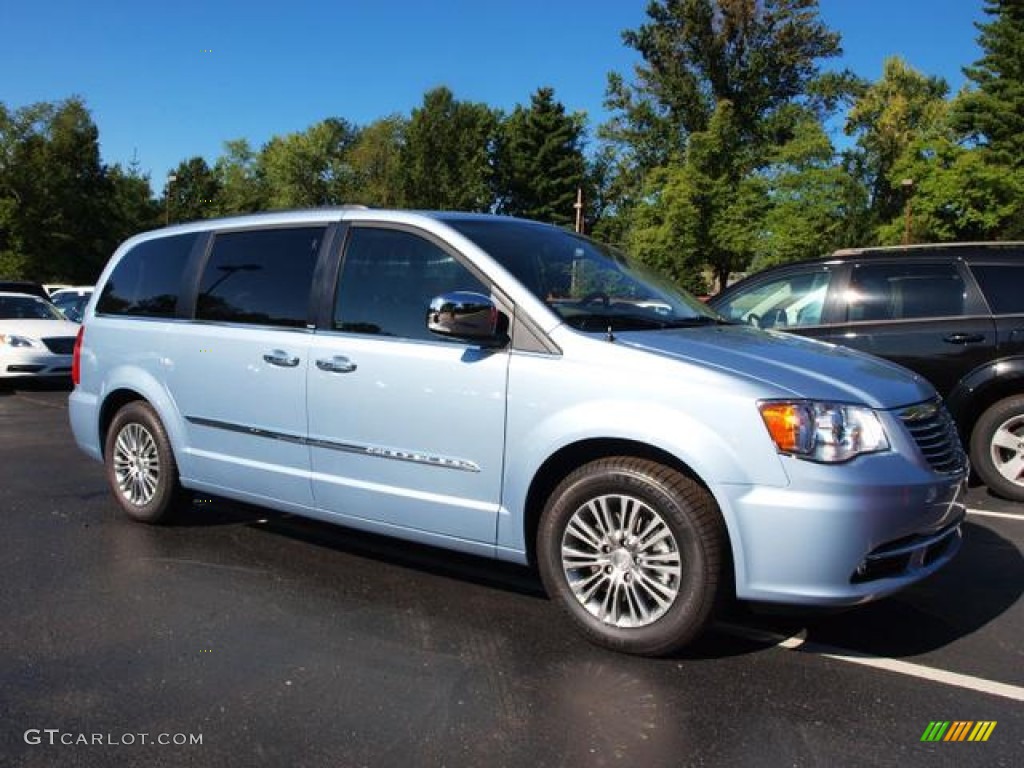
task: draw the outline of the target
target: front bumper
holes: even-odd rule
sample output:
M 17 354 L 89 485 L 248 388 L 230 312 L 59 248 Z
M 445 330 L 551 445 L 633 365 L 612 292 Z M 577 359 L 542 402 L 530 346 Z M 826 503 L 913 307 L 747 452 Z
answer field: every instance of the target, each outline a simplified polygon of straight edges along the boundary
M 792 481 L 788 488 L 726 486 L 724 503 L 736 567 L 736 586 L 739 599 L 803 605 L 836 606 L 861 604 L 905 588 L 942 568 L 960 549 L 960 527 L 966 512 L 964 501 L 966 470 L 943 475 L 911 464 L 895 454 L 862 457 L 848 465 L 824 466 L 785 457 L 786 469 Z
M 0 378 L 17 377 L 56 376 L 71 376 L 72 354 L 55 354 L 43 349 L 27 348 L 5 348 L 0 354 Z

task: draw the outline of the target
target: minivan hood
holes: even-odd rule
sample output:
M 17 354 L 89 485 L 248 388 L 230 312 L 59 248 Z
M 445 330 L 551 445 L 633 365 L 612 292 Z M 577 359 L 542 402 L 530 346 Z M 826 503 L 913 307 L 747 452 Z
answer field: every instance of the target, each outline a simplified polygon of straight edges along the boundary
M 616 335 L 616 341 L 626 346 L 685 361 L 701 367 L 711 366 L 772 385 L 789 393 L 785 396 L 859 403 L 882 409 L 893 408 L 926 400 L 936 396 L 935 391 L 925 379 L 901 366 L 858 351 L 783 333 L 764 331 L 741 325 L 713 326 L 652 331 L 622 332 Z

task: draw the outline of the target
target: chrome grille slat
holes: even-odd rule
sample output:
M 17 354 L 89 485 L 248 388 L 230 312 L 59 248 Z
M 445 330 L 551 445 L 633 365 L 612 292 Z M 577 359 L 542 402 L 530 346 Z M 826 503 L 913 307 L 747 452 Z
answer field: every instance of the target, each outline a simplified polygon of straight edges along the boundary
M 938 400 L 904 409 L 899 415 L 918 448 L 931 467 L 939 472 L 948 473 L 960 470 L 965 464 L 965 459 L 955 426 L 947 411 Z

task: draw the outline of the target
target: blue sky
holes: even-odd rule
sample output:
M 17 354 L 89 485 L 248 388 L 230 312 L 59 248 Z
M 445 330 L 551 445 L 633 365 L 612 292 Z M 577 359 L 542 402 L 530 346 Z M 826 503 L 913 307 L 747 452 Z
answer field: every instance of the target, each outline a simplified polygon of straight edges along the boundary
M 4 2 L 0 14 L 0 99 L 9 109 L 77 94 L 84 97 L 99 128 L 104 162 L 128 163 L 134 153 L 158 190 L 166 173 L 184 159 L 198 154 L 213 162 L 227 139 L 246 138 L 257 148 L 274 135 L 298 131 L 325 117 L 338 116 L 360 125 L 392 113 L 408 115 L 428 89 L 445 84 L 460 98 L 510 110 L 541 86 L 551 86 L 569 110 L 587 112 L 592 127 L 608 118 L 602 105 L 608 71 L 629 74 L 637 56 L 621 43 L 621 31 L 644 23 L 646 0 L 357 0 L 270 2 L 172 0 L 130 3 L 119 0 Z M 954 91 L 965 83 L 960 69 L 980 57 L 973 21 L 985 21 L 981 0 L 820 0 L 822 19 L 841 34 L 845 57 L 838 63 L 871 80 L 879 77 L 885 56 L 899 54 L 922 72 L 946 77 Z

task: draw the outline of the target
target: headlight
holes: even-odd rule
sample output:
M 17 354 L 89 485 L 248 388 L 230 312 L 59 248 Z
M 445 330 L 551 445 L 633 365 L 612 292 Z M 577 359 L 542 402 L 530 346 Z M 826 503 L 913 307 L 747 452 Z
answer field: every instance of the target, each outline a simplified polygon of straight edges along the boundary
M 887 450 L 889 445 L 884 429 L 876 413 L 869 408 L 836 403 L 808 401 L 763 401 L 757 405 L 769 433 L 780 452 L 813 461 L 828 463 L 844 462 L 862 454 Z
M 7 345 L 13 347 L 34 347 L 39 345 L 30 338 L 21 336 L 8 334 L 0 334 L 0 345 Z

